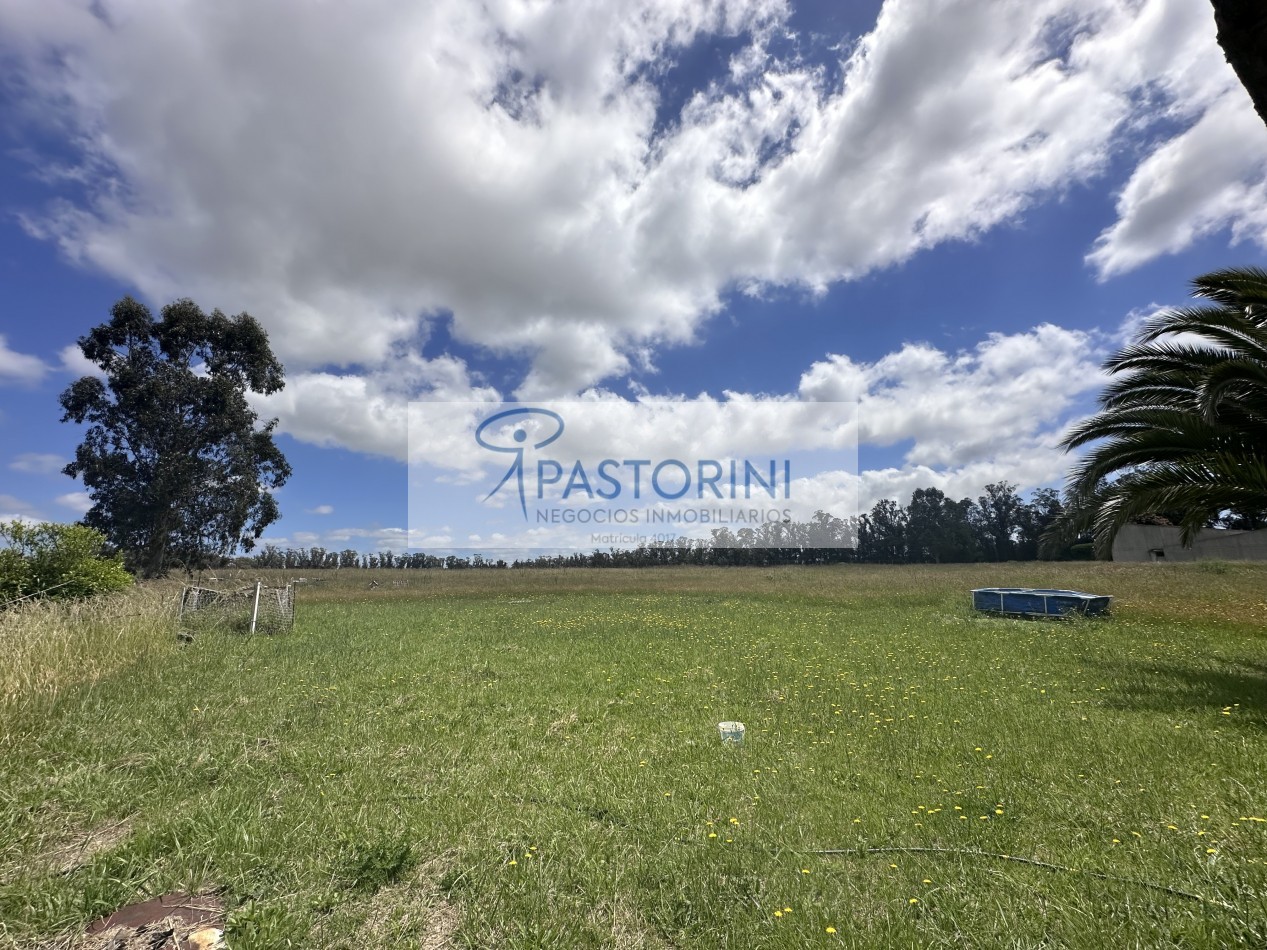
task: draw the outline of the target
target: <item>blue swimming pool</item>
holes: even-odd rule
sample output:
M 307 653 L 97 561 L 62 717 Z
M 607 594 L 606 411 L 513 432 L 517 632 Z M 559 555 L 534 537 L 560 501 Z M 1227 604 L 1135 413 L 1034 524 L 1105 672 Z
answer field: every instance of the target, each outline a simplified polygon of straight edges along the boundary
M 1107 613 L 1112 597 L 1070 590 L 1025 588 L 984 588 L 972 590 L 973 608 L 982 611 L 1014 615 L 1058 617 L 1070 614 L 1097 615 Z

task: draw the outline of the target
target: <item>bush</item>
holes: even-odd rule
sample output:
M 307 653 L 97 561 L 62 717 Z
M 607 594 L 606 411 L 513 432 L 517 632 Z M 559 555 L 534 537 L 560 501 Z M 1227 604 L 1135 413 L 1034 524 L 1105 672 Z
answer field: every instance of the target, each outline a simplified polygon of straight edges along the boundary
M 80 598 L 123 589 L 132 584 L 132 578 L 126 571 L 119 556 L 104 554 L 105 538 L 99 531 L 80 525 L 43 522 L 36 524 L 15 520 L 0 525 L 0 604 L 33 597 L 46 597 L 60 599 Z

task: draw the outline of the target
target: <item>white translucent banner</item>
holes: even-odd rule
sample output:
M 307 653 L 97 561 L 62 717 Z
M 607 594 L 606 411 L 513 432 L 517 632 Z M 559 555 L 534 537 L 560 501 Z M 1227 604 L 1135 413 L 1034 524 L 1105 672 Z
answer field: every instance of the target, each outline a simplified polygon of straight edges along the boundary
M 607 397 L 581 401 L 525 403 L 413 402 L 409 408 L 409 548 L 414 552 L 478 551 L 490 556 L 518 552 L 586 552 L 643 547 L 705 545 L 717 548 L 851 548 L 858 499 L 857 404 L 762 399 L 628 400 Z

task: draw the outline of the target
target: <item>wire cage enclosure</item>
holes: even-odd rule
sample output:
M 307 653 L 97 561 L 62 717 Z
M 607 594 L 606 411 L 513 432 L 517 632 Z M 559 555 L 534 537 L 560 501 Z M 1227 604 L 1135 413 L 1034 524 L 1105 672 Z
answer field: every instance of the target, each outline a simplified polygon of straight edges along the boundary
M 263 633 L 272 634 L 288 632 L 293 628 L 295 608 L 293 583 L 282 587 L 270 587 L 258 582 L 251 586 L 228 590 L 223 590 L 197 586 L 185 586 L 182 591 L 179 614 L 179 629 L 183 635 L 192 635 L 204 631 L 215 630 L 242 633 Z

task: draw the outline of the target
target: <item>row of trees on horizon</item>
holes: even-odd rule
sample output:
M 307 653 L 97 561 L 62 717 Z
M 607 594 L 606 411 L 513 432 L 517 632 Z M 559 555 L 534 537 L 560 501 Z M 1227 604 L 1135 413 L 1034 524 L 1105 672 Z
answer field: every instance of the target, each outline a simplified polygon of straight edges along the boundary
M 906 507 L 891 499 L 880 500 L 867 514 L 842 519 L 820 511 L 807 522 L 772 523 L 733 532 L 724 528 L 713 531 L 710 539 L 555 555 L 508 561 L 477 554 L 468 557 L 385 551 L 369 554 L 350 549 L 335 551 L 323 547 L 285 548 L 267 543 L 256 554 L 224 562 L 239 567 L 302 570 L 353 569 L 445 569 L 527 567 L 640 567 L 686 564 L 736 566 L 843 563 L 952 563 L 1039 559 L 1041 536 L 1064 511 L 1058 491 L 1039 488 L 1026 502 L 1014 486 L 1006 481 L 988 485 L 979 498 L 954 500 L 935 488 L 917 489 Z M 1090 558 L 1090 544 L 1071 544 L 1048 553 L 1053 559 Z

